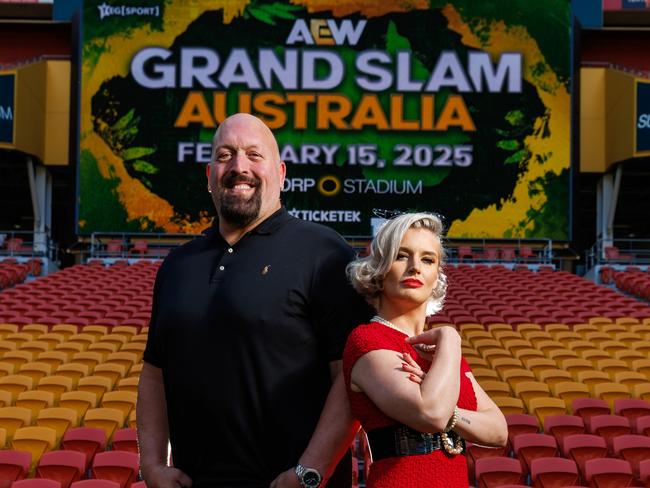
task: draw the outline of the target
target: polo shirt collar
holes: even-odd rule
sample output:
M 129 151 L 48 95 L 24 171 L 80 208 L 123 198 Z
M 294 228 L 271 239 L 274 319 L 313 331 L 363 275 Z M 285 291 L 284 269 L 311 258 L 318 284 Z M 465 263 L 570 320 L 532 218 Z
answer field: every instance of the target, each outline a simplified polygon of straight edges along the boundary
M 288 212 L 284 206 L 280 206 L 282 207 L 275 212 L 248 233 L 252 234 L 267 235 L 271 234 L 281 227 L 289 218 Z
M 282 207 L 268 217 L 246 234 L 269 235 L 277 230 L 286 222 L 291 218 L 284 206 L 280 206 Z M 211 227 L 203 232 L 208 235 L 211 234 L 223 238 L 219 232 L 219 221 L 218 216 L 215 216 Z

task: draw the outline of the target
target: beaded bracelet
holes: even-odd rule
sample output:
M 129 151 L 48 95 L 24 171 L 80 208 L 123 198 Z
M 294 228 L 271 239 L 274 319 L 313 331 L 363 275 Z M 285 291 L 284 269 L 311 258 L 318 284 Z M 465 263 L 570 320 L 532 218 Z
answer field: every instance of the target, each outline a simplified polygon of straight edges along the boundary
M 459 411 L 457 406 L 455 406 L 451 417 L 446 428 L 445 428 L 444 432 L 448 432 L 452 430 L 456 425 L 459 419 Z
M 455 443 L 451 440 L 446 432 L 441 432 L 440 436 L 443 446 L 446 452 L 452 455 L 456 455 L 462 453 L 463 449 L 462 441 L 459 435 Z
M 463 450 L 462 439 L 458 436 L 455 443 L 449 438 L 448 434 L 456 425 L 459 419 L 459 411 L 457 406 L 455 406 L 451 417 L 447 426 L 444 431 L 440 435 L 442 444 L 446 452 L 452 455 L 460 454 Z

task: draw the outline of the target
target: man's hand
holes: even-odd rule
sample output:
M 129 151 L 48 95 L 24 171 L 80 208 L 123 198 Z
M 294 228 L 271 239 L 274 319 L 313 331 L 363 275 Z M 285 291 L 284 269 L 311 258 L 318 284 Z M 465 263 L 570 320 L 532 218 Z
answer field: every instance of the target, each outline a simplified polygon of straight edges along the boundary
M 156 466 L 158 467 L 148 469 L 144 475 L 147 488 L 190 488 L 192 485 L 192 479 L 180 470 L 172 467 L 164 466 Z
M 301 488 L 301 484 L 299 479 L 295 472 L 294 468 L 292 468 L 280 474 L 271 484 L 269 488 Z

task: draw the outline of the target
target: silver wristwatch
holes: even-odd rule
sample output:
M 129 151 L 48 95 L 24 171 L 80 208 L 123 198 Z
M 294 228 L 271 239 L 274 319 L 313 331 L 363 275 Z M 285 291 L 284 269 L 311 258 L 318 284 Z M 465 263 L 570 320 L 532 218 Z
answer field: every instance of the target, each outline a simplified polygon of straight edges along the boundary
M 299 464 L 295 468 L 295 472 L 298 477 L 303 488 L 317 488 L 321 485 L 322 481 L 322 476 L 316 469 L 310 468 L 305 467 Z

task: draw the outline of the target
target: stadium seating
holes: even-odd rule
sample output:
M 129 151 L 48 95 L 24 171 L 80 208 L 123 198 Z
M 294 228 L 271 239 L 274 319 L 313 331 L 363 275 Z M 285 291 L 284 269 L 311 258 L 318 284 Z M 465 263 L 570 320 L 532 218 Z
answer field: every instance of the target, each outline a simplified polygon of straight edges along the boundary
M 0 450 L 0 488 L 9 488 L 12 482 L 26 478 L 29 472 L 31 461 L 31 455 L 29 452 L 25 452 L 13 450 Z
M 70 488 L 121 488 L 120 484 L 114 481 L 103 479 L 89 479 L 87 480 L 82 480 L 75 482 L 70 485 Z
M 125 451 L 127 452 L 138 453 L 138 448 L 136 430 L 132 428 L 125 428 L 117 430 L 114 434 L 112 445 L 113 450 Z
M 650 437 L 639 435 L 621 435 L 614 438 L 612 442 L 614 456 L 625 460 L 630 463 L 635 478 L 640 479 L 640 462 L 650 458 Z
M 549 415 L 544 418 L 544 432 L 553 436 L 559 446 L 563 446 L 563 439 L 570 435 L 583 434 L 585 430 L 584 422 L 581 417 L 573 415 Z
M 580 471 L 583 478 L 585 477 L 585 470 L 586 462 L 590 460 L 604 458 L 607 456 L 608 452 L 605 440 L 600 436 L 588 434 L 578 434 L 565 437 L 561 447 L 563 456 L 576 462 L 577 467 Z
M 534 486 L 541 488 L 561 488 L 577 484 L 579 481 L 579 476 L 577 467 L 574 461 L 566 459 L 550 456 L 552 457 L 539 457 L 532 460 L 530 471 L 530 477 Z
M 463 353 L 474 372 L 475 378 L 507 415 L 509 434 L 508 446 L 497 450 L 468 445 L 468 457 L 477 486 L 497 486 L 501 483 L 561 486 L 565 483 L 587 483 L 586 463 L 595 458 L 616 456 L 628 461 L 633 476 L 643 480 L 645 446 L 627 447 L 626 441 L 650 435 L 650 403 L 641 398 L 650 399 L 650 307 L 609 289 L 565 272 L 539 272 L 465 264 L 447 266 L 450 285 L 445 308 L 432 322 L 456 325 L 463 339 Z M 82 475 L 59 480 L 63 488 L 100 480 L 84 480 L 98 452 L 135 452 L 134 409 L 151 304 L 151 290 L 158 265 L 76 266 L 1 291 L 0 299 L 0 430 L 4 429 L 4 452 L 12 445 L 14 433 L 22 428 L 51 427 L 55 432 L 54 442 L 34 450 L 31 466 L 46 466 L 56 448 L 83 454 Z M 519 470 L 503 459 L 515 455 Z M 591 470 L 591 479 L 602 480 L 604 475 Z M 544 439 L 543 445 L 525 444 L 530 440 Z M 487 255 L 473 251 L 476 260 Z
M 588 431 L 592 434 L 598 435 L 605 439 L 610 452 L 612 452 L 613 439 L 618 436 L 630 434 L 631 430 L 630 422 L 626 417 L 613 415 L 598 415 L 591 418 Z
M 81 479 L 84 476 L 86 459 L 83 453 L 72 451 L 61 450 L 57 451 L 51 451 L 43 454 L 38 464 L 36 474 L 37 477 L 50 479 L 59 482 L 62 488 L 69 488 L 70 484 Z
M 650 436 L 650 416 L 643 416 L 645 417 L 640 417 L 636 419 L 635 424 L 635 431 L 637 434 Z
M 641 417 L 650 415 L 650 403 L 644 400 L 638 399 L 619 399 L 614 401 L 614 413 L 617 415 L 622 415 L 628 419 L 633 428 L 636 426 L 637 419 Z
M 14 481 L 11 486 L 11 488 L 61 488 L 61 483 L 55 480 L 47 479 L 35 478 L 23 479 L 25 480 Z
M 476 461 L 475 468 L 475 477 L 478 488 L 496 488 L 505 484 L 523 484 L 525 478 L 522 469 L 520 462 L 516 459 L 505 457 L 484 457 Z
M 535 433 L 536 434 L 521 434 L 514 437 L 513 444 L 513 451 L 515 455 L 521 462 L 523 471 L 526 473 L 530 472 L 533 460 L 546 457 L 555 457 L 558 451 L 556 442 L 554 437 L 548 435 Z
M 120 488 L 129 488 L 133 482 L 137 481 L 137 477 L 139 470 L 139 457 L 137 453 L 121 451 L 108 451 L 110 452 L 98 453 L 95 457 L 92 464 L 92 473 L 94 478 L 105 479 L 119 483 Z
M 81 452 L 85 457 L 85 469 L 89 468 L 93 459 L 98 452 L 103 452 L 107 443 L 107 438 L 104 430 L 97 428 L 81 427 L 67 430 L 63 437 L 61 444 L 61 449 Z
M 633 480 L 632 469 L 629 462 L 621 459 L 605 458 L 601 459 L 594 459 L 590 460 L 585 463 L 585 479 L 591 486 L 595 486 L 599 488 L 617 488 L 629 486 Z

